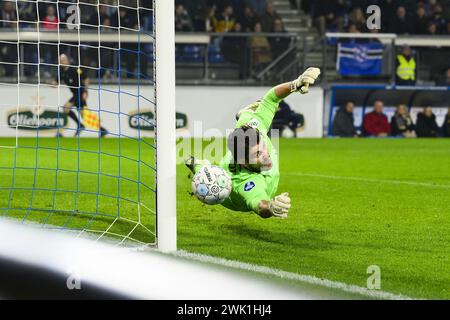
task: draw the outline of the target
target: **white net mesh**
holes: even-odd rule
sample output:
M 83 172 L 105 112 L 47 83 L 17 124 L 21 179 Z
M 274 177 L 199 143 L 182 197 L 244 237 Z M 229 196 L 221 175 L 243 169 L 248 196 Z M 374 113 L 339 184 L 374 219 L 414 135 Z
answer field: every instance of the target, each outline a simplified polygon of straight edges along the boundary
M 1 1 L 0 30 L 0 208 L 0 216 L 39 224 L 46 227 L 75 230 L 81 233 L 89 231 L 101 238 L 107 235 L 122 242 L 128 240 L 149 244 L 155 243 L 154 179 L 155 175 L 154 118 L 155 108 L 153 86 L 153 5 L 151 1 L 124 0 L 118 1 Z

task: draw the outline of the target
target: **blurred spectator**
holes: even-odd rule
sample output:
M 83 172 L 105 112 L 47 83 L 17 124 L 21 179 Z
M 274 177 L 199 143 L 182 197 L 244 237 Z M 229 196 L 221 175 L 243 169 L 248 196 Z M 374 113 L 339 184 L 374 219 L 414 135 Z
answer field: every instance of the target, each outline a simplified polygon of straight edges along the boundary
M 54 6 L 53 5 L 49 5 L 46 10 L 46 15 L 42 21 L 42 26 L 44 29 L 53 30 L 57 30 L 58 28 L 59 19 L 58 18 L 56 15 L 56 11 Z
M 186 9 L 190 14 L 193 24 L 193 29 L 196 31 L 203 32 L 208 31 L 212 31 L 211 20 L 215 14 L 216 8 L 215 4 L 208 0 L 200 0 L 190 1 L 182 1 L 182 3 Z
M 358 136 L 354 125 L 354 118 L 353 114 L 354 108 L 354 101 L 347 101 L 343 107 L 340 107 L 335 116 L 333 123 L 333 135 L 340 137 L 353 137 Z
M 175 9 L 175 30 L 178 31 L 184 31 L 186 32 L 193 31 L 193 27 L 192 20 L 189 14 L 182 4 L 178 4 Z
M 114 57 L 115 59 L 114 50 L 116 50 L 112 48 L 111 49 L 112 45 L 108 46 L 100 46 L 100 52 L 101 58 L 98 62 L 99 68 L 99 74 L 100 78 L 106 77 L 107 78 L 111 78 L 114 72 Z M 110 31 L 109 27 L 113 26 L 111 16 L 109 11 L 109 7 L 100 5 L 98 8 L 98 13 L 93 13 L 90 18 L 90 24 L 98 24 L 98 21 L 100 21 L 101 31 Z M 97 57 L 93 56 L 91 59 L 95 61 Z M 141 62 L 141 66 L 143 65 Z
M 366 32 L 365 20 L 366 16 L 365 11 L 368 5 L 375 4 L 381 6 L 382 32 L 389 32 L 425 34 L 446 34 L 450 32 L 450 0 L 372 0 L 368 1 L 364 0 L 288 0 L 294 10 L 300 2 L 301 9 L 312 16 L 314 24 L 318 27 L 321 34 L 327 30 L 334 31 L 342 31 L 344 27 L 348 29 Z M 265 33 L 272 31 L 273 20 L 279 18 L 271 1 L 261 0 L 176 0 L 176 8 L 181 5 L 189 15 L 190 27 L 185 27 L 184 20 L 184 13 L 180 18 L 176 28 L 182 30 L 189 29 L 194 31 L 214 31 L 213 20 L 223 21 L 222 16 L 224 11 L 232 10 L 235 16 L 239 16 L 243 31 L 251 31 L 256 21 L 260 19 Z M 112 25 L 118 26 L 118 19 L 112 14 L 110 5 L 115 2 L 111 0 L 106 0 L 99 5 L 100 21 L 92 11 L 82 10 L 89 24 L 95 25 L 109 19 Z M 22 27 L 28 27 L 38 20 L 36 14 L 37 5 L 33 1 L 17 1 Z M 67 0 L 67 2 L 62 1 L 59 5 L 59 14 L 54 14 L 60 21 L 65 21 L 67 7 L 75 0 Z M 1 15 L 8 15 L 8 10 L 15 14 L 15 1 L 9 1 L 3 0 L 1 4 Z M 49 0 L 39 5 L 40 23 L 44 24 L 44 20 L 47 15 L 46 11 L 50 3 L 57 1 Z M 151 22 L 147 15 L 141 15 L 141 24 L 146 30 L 150 30 Z M 0 23 L 0 27 L 10 27 L 12 23 L 3 18 Z M 151 6 L 151 0 L 141 0 L 141 6 L 146 8 Z M 47 27 L 53 28 L 56 20 L 46 23 Z M 222 27 L 222 29 L 233 30 L 228 24 L 228 28 Z M 88 4 L 96 1 L 87 0 Z M 434 24 L 428 28 L 428 23 Z M 127 1 L 125 5 L 134 1 Z M 144 19 L 150 23 L 143 23 Z M 356 27 L 351 27 L 352 23 Z
M 350 24 L 347 31 L 349 33 L 360 33 L 360 31 L 356 25 L 354 24 Z
M 44 73 L 44 77 L 52 77 L 56 76 L 56 70 L 49 65 L 56 65 L 57 61 L 57 51 L 55 45 L 50 45 L 48 46 L 40 46 L 41 57 L 47 65 L 42 66 L 41 69 Z M 58 30 L 59 19 L 56 15 L 56 11 L 54 5 L 50 5 L 46 7 L 45 16 L 42 20 L 41 24 L 43 29 L 50 30 Z
M 397 106 L 396 111 L 391 120 L 391 132 L 393 136 L 404 137 L 409 138 L 416 137 L 414 124 L 406 106 L 407 105 L 401 104 Z
M 442 34 L 445 33 L 446 29 L 446 26 L 447 22 L 443 16 L 443 10 L 441 5 L 437 4 L 434 7 L 433 13 L 431 17 L 431 19 L 436 25 L 437 32 L 438 34 Z
M 443 7 L 443 15 L 447 22 L 450 22 L 450 2 L 447 0 L 445 0 L 441 2 L 441 4 Z
M 175 10 L 178 5 L 182 5 L 190 15 L 191 17 L 196 14 L 195 13 L 198 9 L 204 8 L 211 4 L 212 1 L 208 0 L 198 0 L 194 1 L 186 0 L 175 0 Z M 151 3 L 154 0 L 150 0 Z
M 242 17 L 240 20 L 242 27 L 242 32 L 253 32 L 254 27 L 257 22 L 259 22 L 259 19 L 254 10 L 251 6 L 246 6 Z
M 318 0 L 313 2 L 313 8 L 312 6 L 313 15 L 313 19 L 315 24 L 319 31 L 320 35 L 323 35 L 327 29 L 333 29 L 336 31 L 341 31 L 343 26 L 343 19 L 341 14 L 343 6 L 343 1 L 339 0 Z
M 365 15 L 365 10 L 369 5 L 374 4 L 379 6 L 381 10 L 381 26 L 382 32 L 389 32 L 399 34 L 444 34 L 450 31 L 450 26 L 447 26 L 450 19 L 450 4 L 449 0 L 440 0 L 442 1 L 430 0 L 419 1 L 413 0 L 373 0 L 369 1 L 363 0 L 303 0 L 300 5 L 306 13 L 310 14 L 321 35 L 328 30 L 335 31 L 341 31 L 344 27 L 348 30 L 352 30 L 356 29 L 362 32 L 366 32 Z M 428 28 L 430 22 L 434 23 L 435 26 Z M 436 31 L 432 30 L 436 27 Z
M 138 24 L 137 15 L 135 10 L 131 10 L 125 7 L 119 7 L 119 15 L 115 14 L 113 14 L 111 21 L 112 26 L 117 27 L 119 27 L 137 30 L 138 28 Z
M 411 48 L 408 46 L 403 46 L 401 53 L 397 55 L 396 64 L 397 62 L 396 71 L 396 85 L 415 85 L 416 81 L 416 71 L 417 73 L 416 63 L 414 57 L 413 57 Z
M 1 43 L 0 48 L 0 61 L 8 63 L 1 63 L 0 67 L 3 67 L 6 77 L 13 76 L 17 71 L 17 67 L 11 63 L 17 63 L 17 47 L 15 44 Z M 14 21 L 17 21 L 16 8 L 14 2 L 8 1 L 3 1 L 0 13 L 0 26 L 6 28 L 16 28 L 18 24 Z
M 27 21 L 35 23 L 37 21 L 36 16 L 36 6 L 34 3 L 21 1 L 18 5 L 19 11 L 19 16 L 22 26 L 20 27 L 25 27 L 29 26 L 31 27 L 35 27 L 35 25 L 31 23 L 24 23 L 24 21 Z
M 405 7 L 401 6 L 397 8 L 397 9 L 395 17 L 393 17 L 389 23 L 389 32 L 395 33 L 398 34 L 409 34 L 413 32 L 412 24 L 408 16 L 407 15 Z
M 388 120 L 386 116 L 383 112 L 384 104 L 381 100 L 377 100 L 374 104 L 374 110 L 371 112 L 365 115 L 363 122 L 363 134 L 366 136 L 381 137 L 385 137 L 389 135 L 391 130 Z
M 430 35 L 435 35 L 439 34 L 437 32 L 437 27 L 435 23 L 433 22 L 429 22 L 427 30 L 427 34 Z
M 140 44 L 138 43 L 125 43 L 121 45 L 120 55 L 119 57 L 120 61 L 125 63 L 126 68 L 118 67 L 123 74 L 119 75 L 122 77 L 124 73 L 127 78 L 136 78 L 135 68 L 139 57 L 140 58 L 138 53 Z M 111 26 L 124 28 L 137 30 L 138 28 L 137 11 L 129 9 L 125 7 L 119 7 L 119 14 L 114 14 L 111 20 Z
M 450 137 L 450 106 L 448 109 L 448 112 L 445 118 L 442 128 L 442 133 L 444 137 Z
M 25 76 L 33 76 L 37 75 L 38 65 L 38 44 L 28 43 L 22 45 L 23 58 L 25 63 L 28 65 L 24 65 L 23 70 Z M 18 5 L 20 28 L 37 28 L 36 4 L 31 2 L 19 1 Z
M 264 32 L 271 32 L 273 31 L 274 21 L 277 19 L 281 19 L 281 18 L 275 10 L 272 2 L 267 2 L 265 11 L 261 18 L 262 30 Z
M 439 128 L 436 121 L 436 118 L 431 107 L 429 106 L 424 108 L 423 112 L 418 113 L 417 118 L 416 129 L 416 133 L 418 137 L 438 137 L 440 129 Z
M 442 75 L 437 78 L 436 84 L 439 85 L 446 86 L 450 86 L 450 67 L 448 67 Z
M 247 76 L 248 57 L 247 42 L 247 37 L 243 36 L 224 36 L 222 42 L 221 47 L 222 53 L 227 61 L 234 63 L 239 64 L 239 78 L 244 80 Z M 242 32 L 240 23 L 236 23 L 233 30 L 229 33 L 238 33 Z
M 17 26 L 17 14 L 16 10 L 15 3 L 11 1 L 3 1 L 3 2 L 0 13 L 0 27 L 7 28 L 16 28 Z
M 266 7 L 266 0 L 246 0 L 247 5 L 251 6 L 255 11 L 258 15 L 264 14 L 263 13 Z
M 429 18 L 426 15 L 426 14 L 425 10 L 423 6 L 419 6 L 416 11 L 416 14 L 414 18 L 414 33 L 417 34 L 426 34 L 429 22 Z
M 226 5 L 224 8 L 223 12 L 218 15 L 215 15 L 212 19 L 212 25 L 214 29 L 215 32 L 227 32 L 233 29 L 236 20 L 233 14 L 234 12 L 233 7 L 230 5 Z
M 253 70 L 257 72 L 260 71 L 271 62 L 272 58 L 270 43 L 266 37 L 258 35 L 254 35 L 254 36 L 250 37 L 250 47 L 251 51 L 252 63 Z M 262 32 L 262 27 L 260 22 L 255 24 L 254 32 L 257 34 Z
M 365 30 L 366 24 L 366 23 L 363 11 L 362 10 L 360 7 L 356 7 L 358 8 L 354 8 L 350 16 L 349 21 L 350 25 L 354 25 L 355 26 L 357 30 L 361 31 Z
M 437 0 L 427 0 L 429 1 L 424 1 L 419 3 L 419 5 L 423 6 L 426 12 L 427 17 L 432 15 L 434 10 L 434 6 L 436 6 L 437 2 Z
M 107 6 L 99 5 L 98 8 L 98 12 L 96 12 L 92 13 L 91 18 L 90 16 L 89 22 L 91 25 L 95 25 L 110 26 L 111 24 L 111 19 L 109 13 L 109 9 Z
M 283 131 L 288 127 L 293 133 L 295 138 L 297 135 L 297 129 L 304 126 L 304 117 L 303 115 L 292 110 L 288 104 L 284 100 L 279 103 L 279 107 L 275 114 L 274 119 L 272 124 L 272 128 L 280 131 L 280 136 L 282 136 Z
M 280 36 L 276 36 L 278 37 L 270 37 L 269 39 L 271 47 L 273 58 L 276 58 L 275 59 L 284 53 L 289 48 L 290 42 L 291 41 L 290 37 Z M 287 32 L 284 28 L 282 21 L 279 19 L 274 20 L 273 32 L 278 33 L 287 33 Z
M 382 0 L 384 1 L 379 1 L 378 5 L 380 6 L 381 12 L 381 18 L 382 28 L 383 32 L 388 32 L 389 30 L 389 26 L 390 22 L 394 19 L 397 10 L 398 4 L 397 0 Z
M 215 5 L 210 6 L 212 7 L 207 7 L 204 14 L 205 14 L 204 21 L 205 19 L 205 23 L 204 30 L 202 29 L 198 29 L 200 30 L 208 32 L 212 32 L 214 31 L 214 27 L 213 22 L 214 21 L 217 9 L 217 6 Z

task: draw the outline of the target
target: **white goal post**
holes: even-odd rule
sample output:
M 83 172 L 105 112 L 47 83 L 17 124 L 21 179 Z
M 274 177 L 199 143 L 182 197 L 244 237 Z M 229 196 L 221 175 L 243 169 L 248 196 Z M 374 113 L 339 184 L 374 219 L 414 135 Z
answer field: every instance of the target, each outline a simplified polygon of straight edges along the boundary
M 174 11 L 174 1 L 162 0 L 154 0 L 154 6 L 155 61 L 154 65 L 155 71 L 154 75 L 155 79 L 156 121 L 156 144 L 157 152 L 156 167 L 157 171 L 156 175 L 157 183 L 156 209 L 157 215 L 157 245 L 159 249 L 164 252 L 175 251 L 177 247 L 176 226 L 176 136 L 175 122 L 176 120 L 175 107 L 175 34 Z

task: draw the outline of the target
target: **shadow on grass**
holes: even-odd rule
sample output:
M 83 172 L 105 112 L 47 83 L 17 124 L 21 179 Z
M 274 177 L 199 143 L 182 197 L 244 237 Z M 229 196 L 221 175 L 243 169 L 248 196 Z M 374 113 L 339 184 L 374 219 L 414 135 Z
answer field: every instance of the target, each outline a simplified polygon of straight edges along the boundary
M 292 232 L 283 232 L 262 228 L 258 228 L 240 224 L 241 225 L 232 225 L 224 226 L 224 229 L 232 234 L 237 235 L 241 238 L 252 240 L 261 241 L 267 243 L 283 245 L 293 246 L 300 249 L 330 249 L 333 247 L 332 243 L 323 239 L 327 233 L 321 230 L 309 229 L 294 233 Z
M 335 247 L 334 243 L 325 239 L 327 232 L 321 230 L 313 229 L 299 230 L 295 232 L 292 229 L 284 231 L 279 230 L 262 226 L 257 226 L 238 223 L 223 224 L 219 226 L 213 225 L 208 229 L 208 225 L 213 223 L 213 221 L 205 219 L 201 225 L 207 228 L 209 232 L 203 232 L 195 233 L 190 230 L 180 228 L 178 234 L 181 241 L 184 239 L 191 239 L 187 245 L 191 250 L 197 248 L 203 248 L 206 246 L 213 248 L 241 246 L 264 248 L 268 245 L 279 248 L 280 251 L 286 250 L 290 251 L 295 250 L 329 250 Z

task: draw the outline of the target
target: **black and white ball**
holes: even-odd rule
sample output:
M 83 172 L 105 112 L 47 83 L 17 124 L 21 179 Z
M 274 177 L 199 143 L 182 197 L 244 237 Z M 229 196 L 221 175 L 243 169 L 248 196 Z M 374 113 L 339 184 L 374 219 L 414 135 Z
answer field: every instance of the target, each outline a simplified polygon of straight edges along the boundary
M 225 170 L 218 166 L 209 165 L 207 166 L 203 166 L 194 176 L 192 180 L 192 191 L 197 198 L 204 203 L 210 205 L 214 205 L 222 203 L 231 193 L 232 187 L 231 179 Z

